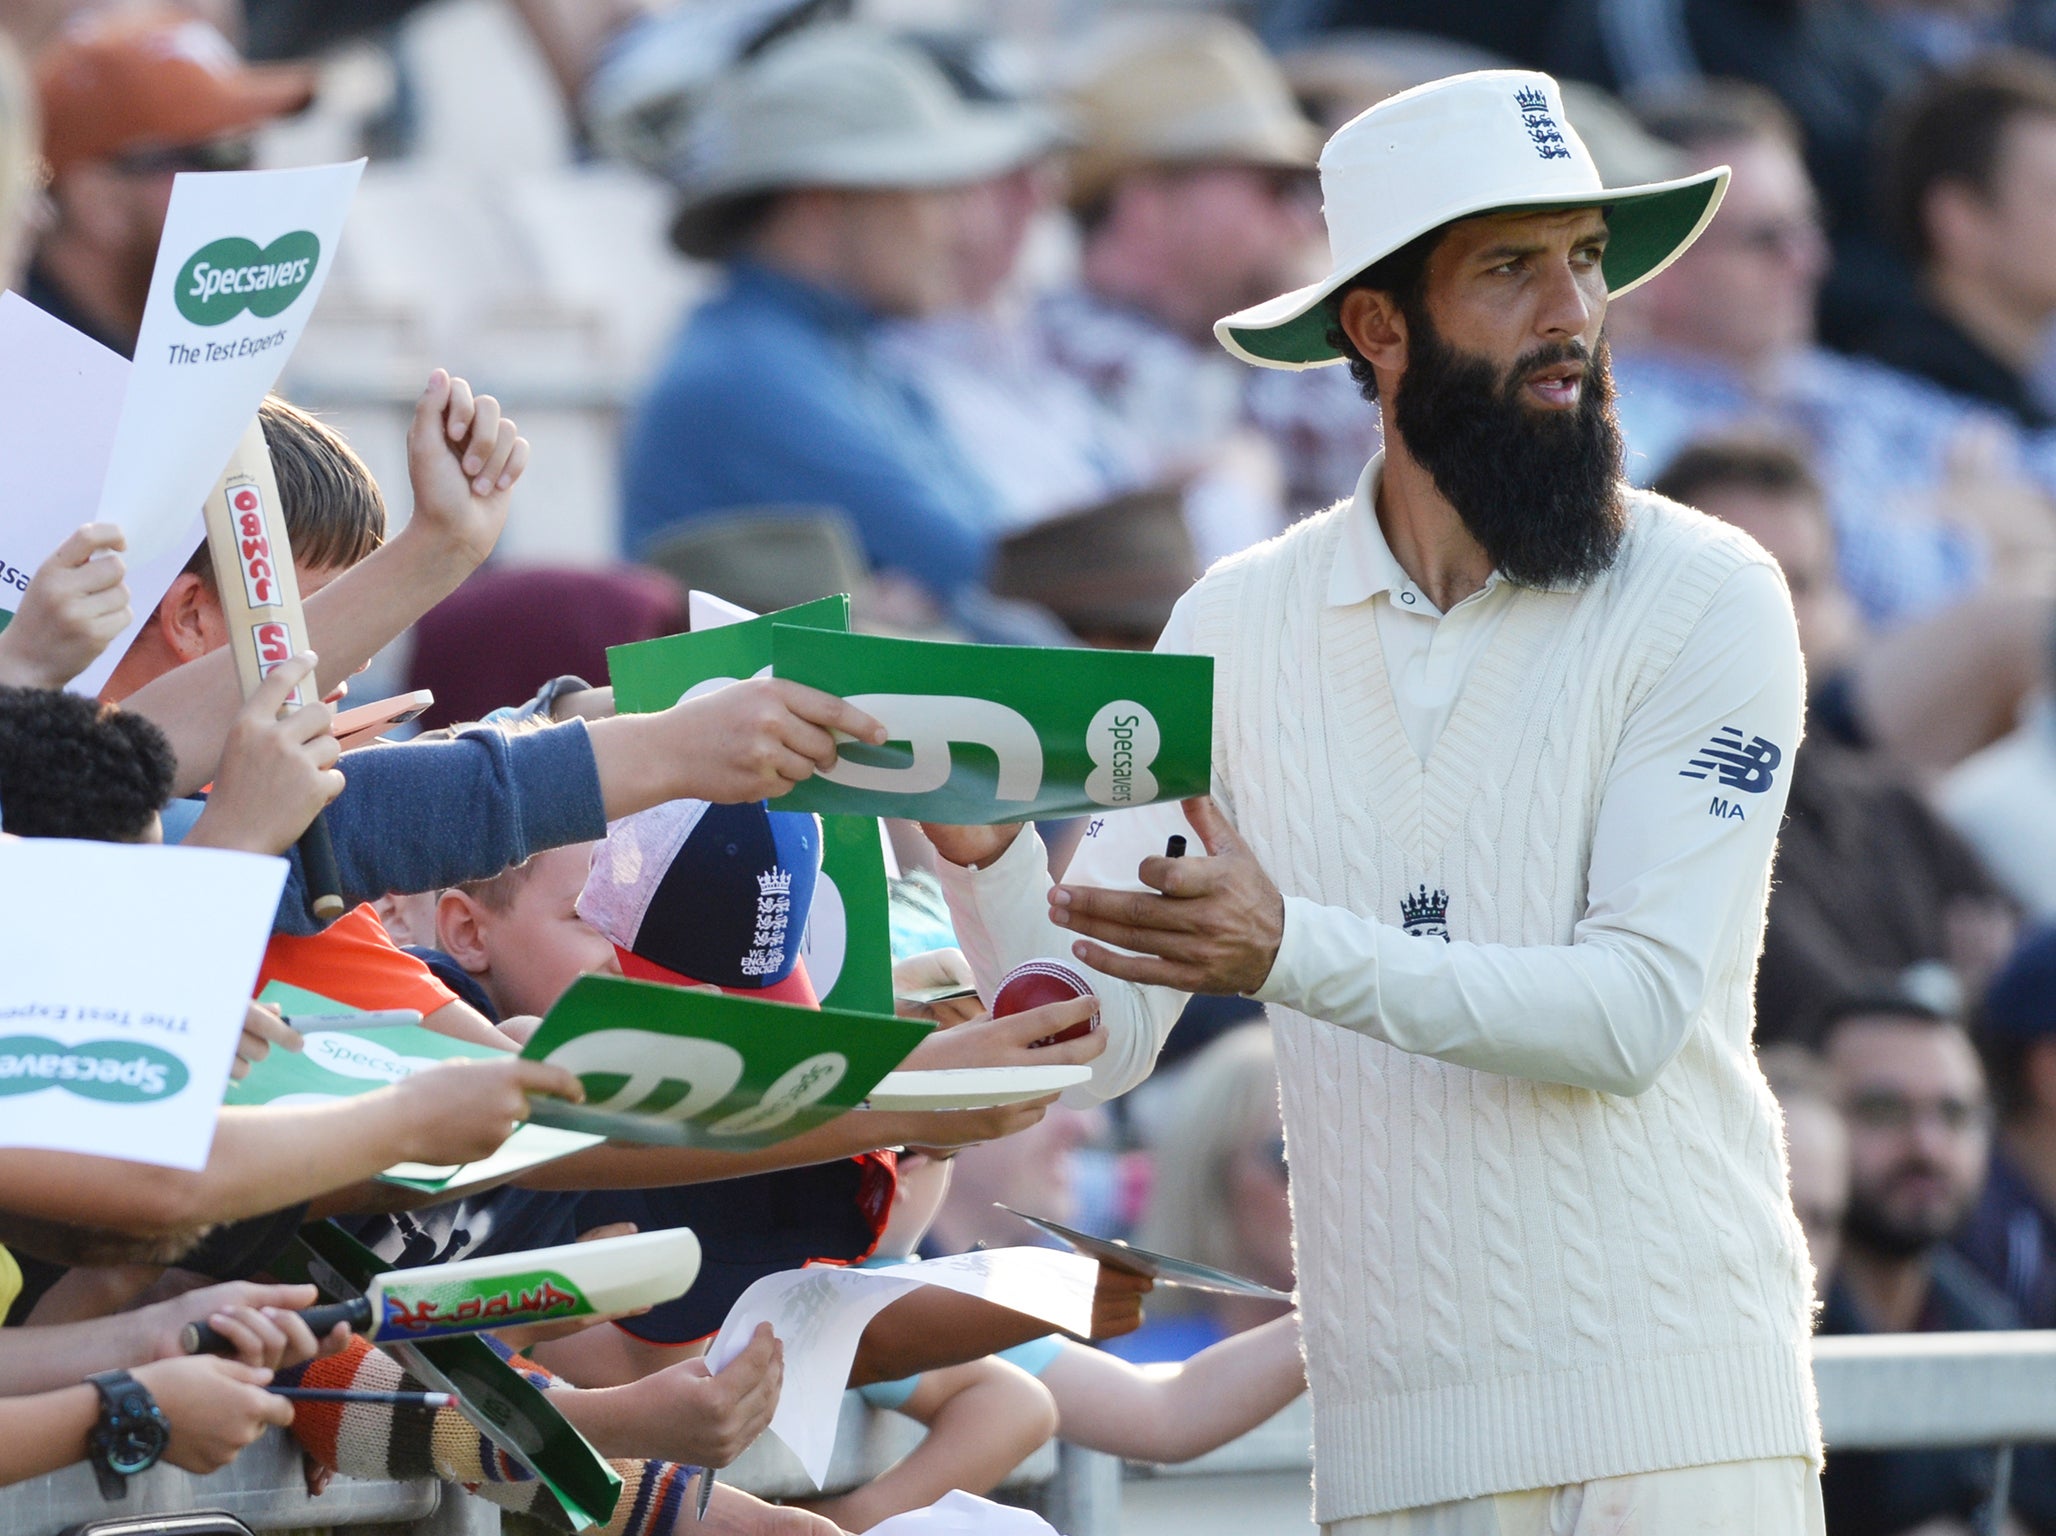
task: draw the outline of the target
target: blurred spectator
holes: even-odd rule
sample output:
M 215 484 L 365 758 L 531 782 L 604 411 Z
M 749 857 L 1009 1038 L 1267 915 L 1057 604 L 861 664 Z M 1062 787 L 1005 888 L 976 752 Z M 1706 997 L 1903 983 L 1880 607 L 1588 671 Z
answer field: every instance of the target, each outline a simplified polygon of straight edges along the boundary
M 1919 300 L 1897 308 L 1859 339 L 1862 349 L 1895 367 L 2000 410 L 2030 429 L 2056 427 L 2056 414 L 2034 393 L 2033 380 L 2056 308 L 2056 66 L 2028 54 L 1990 58 L 1936 78 L 1895 113 L 1882 162 L 1882 213 L 1888 232 L 1918 273 Z
M 961 304 L 943 313 L 894 326 L 885 340 L 890 353 L 919 380 L 955 439 L 987 472 L 998 494 L 1001 524 L 1011 530 L 1098 504 L 1149 482 L 1152 465 L 1147 446 L 1076 378 L 1054 365 L 1028 321 L 1027 298 L 1014 279 L 1032 224 L 1051 205 L 1054 171 L 1040 162 L 967 189 L 957 254 Z
M 607 678 L 606 648 L 674 634 L 686 628 L 685 604 L 676 583 L 655 572 L 633 569 L 594 571 L 552 568 L 494 569 L 479 572 L 418 622 L 406 688 L 433 690 L 437 702 L 420 718 L 423 729 L 479 719 L 510 701 L 530 698 L 544 685 L 567 674 L 583 680 Z
M 1745 531 L 1777 559 L 1789 590 L 1808 670 L 1809 709 L 1819 711 L 1823 688 L 1833 685 L 1858 649 L 1863 638 L 1862 623 L 1838 575 L 1834 534 L 1823 488 L 1801 448 L 1777 436 L 1738 432 L 1690 440 L 1654 480 L 1659 493 L 1708 513 Z M 1836 722 L 1836 733 L 1847 738 L 1860 734 L 1856 725 Z
M 943 608 L 961 607 L 985 576 L 1001 511 L 990 482 L 953 442 L 929 399 L 876 345 L 881 320 L 938 313 L 959 301 L 958 250 L 971 187 L 1038 157 L 1050 140 L 1047 120 L 1025 109 L 968 105 L 921 50 L 863 26 L 836 23 L 805 30 L 768 48 L 718 84 L 693 120 L 678 173 L 683 195 L 672 235 L 683 251 L 724 263 L 725 286 L 691 316 L 629 432 L 624 467 L 623 541 L 632 554 L 677 520 L 769 503 L 836 507 L 850 515 L 873 567 L 917 580 Z
M 234 0 L 243 20 L 241 39 L 249 58 L 271 60 L 307 57 L 364 37 L 389 32 L 433 0 Z M 509 0 L 508 8 L 521 24 L 569 108 L 575 110 L 591 70 L 616 37 L 648 12 L 662 8 L 660 0 Z M 704 10 L 713 8 L 703 4 L 681 9 Z
M 1990 987 L 1977 1021 L 1977 1037 L 1999 1116 L 1999 1141 L 1983 1196 L 1956 1246 L 1991 1284 L 2004 1292 L 2029 1328 L 2056 1327 L 2056 1108 L 2056 930 L 2043 930 L 2025 941 Z
M 263 123 L 305 107 L 315 91 L 315 72 L 303 65 L 247 66 L 216 27 L 179 10 L 152 6 L 85 15 L 53 40 L 35 60 L 55 221 L 37 248 L 25 296 L 67 323 L 125 355 L 133 350 L 176 171 L 246 168 L 250 162 L 250 134 Z
M 2044 0 L 1997 4 L 1958 0 L 1833 0 L 1804 4 L 1767 4 L 1760 0 L 1666 0 L 1653 4 L 1621 4 L 1614 0 L 1567 0 L 1554 33 L 1550 66 L 1565 74 L 1598 81 L 1637 100 L 1723 78 L 1751 81 L 1775 93 L 1800 122 L 1811 172 L 1827 198 L 1838 245 L 1864 269 L 1859 275 L 1870 298 L 1897 273 L 1866 246 L 1874 186 L 1874 144 L 1887 104 L 1935 70 L 1955 67 L 1979 53 L 2008 42 L 2046 51 L 2056 39 L 2056 9 Z
M 1052 361 L 1030 321 L 1032 293 L 1022 266 L 1038 227 L 1060 220 L 1061 169 L 1050 155 L 967 189 L 956 253 L 960 302 L 944 313 L 896 323 L 887 333 L 886 348 L 920 381 L 964 451 L 985 468 L 1000 498 L 1002 522 L 1009 528 L 1031 525 L 1098 504 L 1148 483 L 1152 470 L 1150 449 L 1081 382 Z M 930 38 L 921 40 L 970 103 L 1002 103 L 1018 98 L 1004 74 L 974 47 Z
M 1445 39 L 1470 51 L 1492 55 L 1490 63 L 1466 63 L 1458 68 L 1503 67 L 1513 61 L 1541 68 L 1565 8 L 1563 0 L 1542 0 L 1532 5 L 1510 6 L 1502 0 L 1275 0 L 1266 10 L 1266 38 L 1280 44 L 1309 41 L 1315 29 L 1367 33 L 1378 41 L 1413 46 L 1429 37 Z
M 1294 1283 L 1284 1143 L 1273 1042 L 1268 1024 L 1242 1025 L 1212 1042 L 1185 1068 L 1174 1091 L 1164 1134 L 1152 1150 L 1153 1188 L 1137 1241 L 1143 1247 L 1229 1271 L 1289 1293 Z M 1172 1287 L 1153 1295 L 1144 1327 L 1121 1341 L 1113 1352 L 1133 1361 L 1183 1360 L 1215 1342 L 1283 1315 L 1283 1304 Z
M 1039 1123 L 1002 1141 L 969 1146 L 954 1155 L 949 1193 L 930 1227 L 923 1251 L 939 1255 L 967 1252 L 983 1244 L 1007 1246 L 1035 1240 L 1034 1230 L 995 1206 L 1001 1204 L 1018 1211 L 1088 1228 L 1098 1225 L 1079 1209 L 1074 1167 L 1079 1150 L 1092 1141 L 1105 1121 L 1103 1113 L 1054 1105 Z
M 2056 686 L 2052 686 L 2053 660 L 2016 726 L 2008 735 L 1959 763 L 1935 789 L 1935 802 L 1941 815 L 1980 855 L 2014 900 L 2040 922 L 2056 921 Z M 2056 629 L 2044 616 L 2045 643 L 2056 639 Z
M 1850 1172 L 1849 1131 L 1835 1100 L 1833 1086 L 1822 1061 L 1812 1052 L 1798 1047 L 1773 1045 L 1760 1052 L 1759 1061 L 1783 1115 L 1792 1200 L 1814 1269 L 1816 1297 L 1824 1303 L 1839 1260 L 1842 1228 L 1849 1200 Z
M 1907 1001 L 1885 998 L 1847 1002 L 1825 1031 L 1824 1056 L 1849 1128 L 1851 1187 L 1840 1265 L 1820 1322 L 1823 1335 L 2007 1329 L 2020 1326 L 2014 1308 L 1947 1244 L 1976 1206 L 1991 1150 L 1990 1109 L 1977 1053 L 1959 1023 Z M 1876 1453 L 1840 1452 L 1830 1456 L 1822 1480 L 1828 1527 L 1837 1536 L 1893 1536 L 1939 1517 L 1969 1518 L 1989 1496 L 1995 1454 L 1977 1448 Z M 2016 1452 L 2011 1507 L 2032 1525 L 2044 1530 L 2056 1512 L 2056 1485 L 2047 1474 L 2046 1452 Z
M 1730 164 L 1736 169 L 1722 212 L 1690 250 L 1621 309 L 1614 326 L 1620 415 L 1634 479 L 1644 480 L 1695 437 L 1741 425 L 1766 424 L 1805 435 L 1817 459 L 1835 522 L 1842 579 L 1870 622 L 1887 627 L 1923 615 L 1977 587 L 1993 571 L 2015 576 L 2056 550 L 2056 534 L 2046 500 L 2018 477 L 1988 439 L 2009 437 L 2000 418 L 1988 418 L 1929 384 L 1871 362 L 1844 358 L 1814 344 L 1815 303 L 1828 254 L 1791 119 L 1765 94 L 1729 82 L 1675 97 L 1645 117 L 1652 130 L 1687 151 L 1694 165 Z
M 853 9 L 852 0 L 699 0 L 691 5 L 665 3 L 661 0 L 626 0 L 626 5 L 644 13 L 610 35 L 590 64 L 578 106 L 596 143 L 608 153 L 621 156 L 662 177 L 670 172 L 679 130 L 710 85 L 723 72 L 796 29 L 826 18 L 846 18 Z M 544 0 L 545 4 L 579 12 L 588 9 L 588 0 Z M 623 8 L 623 0 L 607 0 L 606 10 Z
M 33 241 L 47 208 L 40 194 L 40 132 L 35 97 L 19 54 L 4 33 L 0 33 L 0 286 L 19 289 Z
M 1068 97 L 1079 143 L 1072 164 L 1071 202 L 1082 229 L 1080 283 L 1045 297 L 1035 316 L 1047 356 L 1090 388 L 1147 447 L 1156 479 L 1196 477 L 1187 495 L 1187 517 L 1203 564 L 1275 532 L 1288 521 L 1349 494 L 1375 445 L 1374 424 L 1342 368 L 1290 372 L 1244 369 L 1213 343 L 1214 320 L 1311 277 L 1322 256 L 1314 167 L 1320 134 L 1295 106 L 1283 74 L 1245 30 L 1221 17 L 1133 17 L 1102 35 Z
M 1933 1000 L 1952 1006 L 1976 992 L 2011 947 L 2015 926 L 2010 906 L 1971 850 L 1943 824 L 1899 770 L 1881 755 L 1848 745 L 1847 688 L 1836 665 L 1848 655 L 1847 604 L 1835 578 L 1832 535 L 1818 484 L 1793 449 L 1741 438 L 1690 446 L 1656 483 L 1658 490 L 1741 527 L 1769 551 L 1787 575 L 1808 667 L 1810 707 L 1830 721 L 1798 748 L 1757 982 L 1758 1039 L 1812 1043 L 1821 1014 L 1839 997 L 1915 986 L 1944 989 Z

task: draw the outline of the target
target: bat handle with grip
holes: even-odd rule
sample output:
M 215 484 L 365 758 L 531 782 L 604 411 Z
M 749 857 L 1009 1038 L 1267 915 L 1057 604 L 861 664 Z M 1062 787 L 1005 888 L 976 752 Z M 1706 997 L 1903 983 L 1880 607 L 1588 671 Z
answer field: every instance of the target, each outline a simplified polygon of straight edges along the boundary
M 340 891 L 341 885 L 338 866 L 324 812 L 318 812 L 297 841 L 310 914 L 319 922 L 331 922 L 343 915 L 345 907 Z
M 373 1319 L 369 1300 L 358 1298 L 301 1310 L 299 1314 L 318 1341 L 339 1323 L 347 1323 L 356 1331 L 367 1331 Z M 237 1352 L 235 1345 L 204 1321 L 187 1324 L 180 1334 L 180 1347 L 185 1354 L 207 1354 L 231 1356 Z

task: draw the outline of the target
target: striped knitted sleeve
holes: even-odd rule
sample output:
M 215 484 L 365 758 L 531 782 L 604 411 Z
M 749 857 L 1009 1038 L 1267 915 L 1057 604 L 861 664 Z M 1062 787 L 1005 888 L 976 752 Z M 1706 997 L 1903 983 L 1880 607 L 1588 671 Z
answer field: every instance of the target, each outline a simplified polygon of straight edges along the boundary
M 403 1480 L 428 1477 L 454 1482 L 501 1507 L 567 1532 L 572 1528 L 555 1501 L 526 1469 L 498 1449 L 455 1408 L 429 1409 L 377 1405 L 297 1402 L 292 1430 L 310 1456 L 329 1471 L 360 1478 Z M 624 1483 L 614 1514 L 595 1536 L 662 1536 L 679 1524 L 699 1469 L 665 1461 L 616 1459 L 610 1463 Z M 427 1389 L 395 1360 L 358 1338 L 340 1353 L 281 1374 L 281 1384 L 377 1391 L 419 1391 Z M 508 1361 L 534 1384 L 548 1390 L 557 1380 L 543 1368 L 515 1354 Z

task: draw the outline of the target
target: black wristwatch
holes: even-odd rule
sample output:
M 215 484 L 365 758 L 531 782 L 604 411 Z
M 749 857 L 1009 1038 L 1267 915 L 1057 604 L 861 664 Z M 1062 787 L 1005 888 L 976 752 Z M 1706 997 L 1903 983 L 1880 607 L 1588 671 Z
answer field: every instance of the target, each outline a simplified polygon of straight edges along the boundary
M 125 1370 L 109 1370 L 85 1378 L 99 1392 L 102 1404 L 100 1417 L 89 1437 L 89 1456 L 103 1497 L 111 1502 L 125 1497 L 128 1477 L 147 1470 L 158 1462 L 169 1441 L 169 1425 L 148 1390 Z

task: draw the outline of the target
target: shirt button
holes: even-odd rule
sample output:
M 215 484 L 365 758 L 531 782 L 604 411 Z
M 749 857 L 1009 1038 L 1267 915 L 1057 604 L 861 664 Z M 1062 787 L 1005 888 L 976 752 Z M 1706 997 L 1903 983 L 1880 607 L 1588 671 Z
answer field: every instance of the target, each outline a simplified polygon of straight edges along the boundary
M 1401 599 L 1404 604 L 1412 605 L 1415 601 L 1415 595 L 1410 591 L 1405 591 L 1401 593 Z

